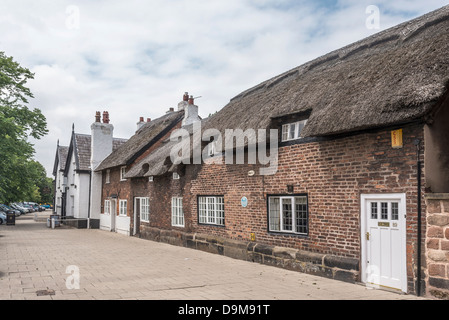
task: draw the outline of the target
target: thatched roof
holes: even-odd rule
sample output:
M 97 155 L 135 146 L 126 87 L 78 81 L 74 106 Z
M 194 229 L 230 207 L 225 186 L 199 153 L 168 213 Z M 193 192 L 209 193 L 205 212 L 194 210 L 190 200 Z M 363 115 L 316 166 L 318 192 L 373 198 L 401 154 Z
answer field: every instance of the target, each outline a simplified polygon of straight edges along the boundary
M 270 127 L 271 119 L 283 115 L 305 112 L 311 113 L 302 133 L 302 137 L 324 136 L 398 124 L 418 119 L 424 116 L 441 97 L 446 90 L 449 82 L 449 5 L 413 20 L 384 31 L 323 56 L 266 81 L 236 96 L 220 111 L 212 117 L 205 128 L 215 128 L 223 131 L 227 128 L 256 129 L 265 129 Z
M 225 138 L 225 129 L 270 129 L 273 125 L 273 120 L 286 115 L 308 114 L 308 121 L 302 132 L 302 137 L 314 137 L 334 135 L 375 128 L 386 127 L 423 119 L 443 96 L 449 84 L 449 5 L 440 9 L 367 38 L 325 55 L 264 82 L 237 95 L 221 110 L 202 123 L 202 131 L 209 129 L 218 129 Z M 175 143 L 168 142 L 141 161 L 127 174 L 128 178 L 163 174 L 175 169 L 170 161 L 170 152 Z
M 162 175 L 168 172 L 175 172 L 178 166 L 173 164 L 170 158 L 172 150 L 176 150 L 173 148 L 180 148 L 180 141 L 172 141 L 169 137 L 161 142 L 160 146 L 138 162 L 125 174 L 125 178 L 145 177 Z M 191 136 L 193 135 L 194 123 L 180 128 L 180 130 L 185 130 Z M 191 147 L 187 150 L 193 150 L 193 139 L 188 140 L 182 140 L 182 143 L 186 143 Z M 196 124 L 200 123 L 203 125 L 209 118 L 198 120 Z M 185 154 L 183 160 L 190 159 L 191 153 Z
M 141 155 L 145 151 L 164 136 L 165 134 L 183 119 L 184 111 L 178 111 L 169 113 L 159 118 L 146 123 L 125 143 L 117 150 L 109 155 L 97 168 L 95 171 L 100 171 L 119 166 L 129 165 Z

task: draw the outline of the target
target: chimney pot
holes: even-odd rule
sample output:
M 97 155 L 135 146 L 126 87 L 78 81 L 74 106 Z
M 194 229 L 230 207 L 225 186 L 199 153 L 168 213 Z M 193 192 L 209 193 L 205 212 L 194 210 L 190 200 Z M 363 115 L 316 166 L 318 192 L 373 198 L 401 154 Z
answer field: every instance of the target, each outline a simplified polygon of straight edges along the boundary
M 188 101 L 189 104 L 193 105 L 194 103 L 194 99 L 192 95 L 191 95 Z
M 144 117 L 140 117 L 140 122 L 144 122 Z
M 171 112 L 174 112 L 174 108 L 169 108 L 170 113 Z
M 189 99 L 188 91 L 187 93 L 186 91 L 183 97 L 183 101 L 186 101 L 186 103 Z
M 101 112 L 99 111 L 97 111 L 95 117 L 95 122 L 99 123 L 100 121 L 101 123 Z
M 109 124 L 110 120 L 109 119 L 109 113 L 106 111 L 104 111 L 103 114 L 103 123 L 108 124 Z
M 147 118 L 147 122 L 151 122 L 151 118 Z

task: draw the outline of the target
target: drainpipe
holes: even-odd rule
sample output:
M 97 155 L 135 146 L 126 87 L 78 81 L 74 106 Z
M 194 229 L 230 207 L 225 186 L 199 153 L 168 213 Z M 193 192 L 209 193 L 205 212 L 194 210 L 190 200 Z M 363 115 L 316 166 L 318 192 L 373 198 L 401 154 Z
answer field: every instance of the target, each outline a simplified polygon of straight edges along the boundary
M 88 210 L 87 228 L 88 229 L 90 229 L 90 216 L 91 206 L 91 202 L 92 182 L 92 168 L 89 172 L 89 193 Z
M 421 221 L 422 216 L 421 199 L 421 178 L 422 170 L 420 158 L 420 145 L 421 141 L 417 138 L 414 142 L 417 149 L 417 185 L 418 183 L 417 190 L 417 231 L 417 286 L 416 293 L 418 297 L 421 296 L 421 277 L 422 279 L 421 272 L 421 244 L 422 240 L 421 231 L 422 227 L 421 226 L 422 222 Z

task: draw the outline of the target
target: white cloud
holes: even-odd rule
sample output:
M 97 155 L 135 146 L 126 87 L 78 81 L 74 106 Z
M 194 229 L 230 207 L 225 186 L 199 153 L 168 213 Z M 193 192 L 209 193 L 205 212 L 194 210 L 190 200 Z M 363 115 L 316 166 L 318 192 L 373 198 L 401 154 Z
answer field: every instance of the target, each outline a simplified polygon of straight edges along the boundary
M 384 29 L 445 5 L 446 1 L 430 0 L 426 1 L 386 0 L 369 1 L 351 0 L 332 1 L 290 0 L 184 0 L 120 1 L 116 0 L 76 1 L 24 0 L 20 1 L 0 0 L 0 49 L 24 66 L 30 68 L 36 75 L 29 85 L 36 98 L 30 104 L 42 110 L 47 118 L 50 134 L 36 143 L 36 157 L 47 169 L 50 176 L 53 163 L 56 142 L 59 138 L 62 144 L 68 144 L 73 122 L 77 132 L 88 133 L 96 111 L 108 110 L 117 136 L 126 138 L 133 134 L 139 116 L 158 118 L 170 107 L 175 107 L 185 91 L 203 98 L 196 100 L 204 117 L 222 108 L 233 96 L 267 79 L 333 50 L 370 35 L 381 30 L 368 30 L 365 25 L 366 16 L 365 9 L 369 4 L 380 7 L 380 28 Z

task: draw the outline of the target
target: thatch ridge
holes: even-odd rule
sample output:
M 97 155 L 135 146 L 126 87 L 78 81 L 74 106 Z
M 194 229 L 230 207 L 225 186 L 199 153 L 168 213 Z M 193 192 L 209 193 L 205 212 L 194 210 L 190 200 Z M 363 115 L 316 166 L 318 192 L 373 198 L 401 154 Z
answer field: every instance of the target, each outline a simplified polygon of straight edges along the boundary
M 291 114 L 308 110 L 312 110 L 307 126 L 303 130 L 303 137 L 332 135 L 397 124 L 415 120 L 423 117 L 446 91 L 449 78 L 449 64 L 447 57 L 449 50 L 449 5 L 440 9 L 386 30 L 329 53 L 263 82 L 235 96 L 209 123 L 209 128 L 223 130 L 227 128 L 256 129 L 270 128 L 270 118 L 285 114 Z

